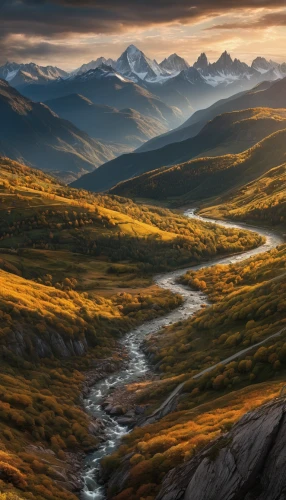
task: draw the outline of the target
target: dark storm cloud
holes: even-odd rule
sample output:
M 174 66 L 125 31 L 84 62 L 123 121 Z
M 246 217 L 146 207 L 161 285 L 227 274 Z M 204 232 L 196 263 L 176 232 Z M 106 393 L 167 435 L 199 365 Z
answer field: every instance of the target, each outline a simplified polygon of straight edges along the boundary
M 253 14 L 259 9 L 264 8 L 261 19 L 254 27 L 264 27 L 276 25 L 285 25 L 285 19 L 278 10 L 285 6 L 285 0 L 0 0 L 0 64 L 8 59 L 42 57 L 62 54 L 70 56 L 73 51 L 77 52 L 77 47 L 63 46 L 59 41 L 69 37 L 70 33 L 77 34 L 82 39 L 85 34 L 101 34 L 108 35 L 123 34 L 136 27 L 141 28 L 172 23 L 191 24 L 200 20 L 214 17 L 221 14 L 233 14 L 235 19 L 235 11 L 250 9 Z M 221 25 L 222 30 L 229 29 L 240 26 L 234 22 L 231 26 Z M 248 26 L 244 22 L 242 28 Z
M 72 32 L 85 33 L 89 32 L 96 33 L 115 33 L 131 27 L 152 24 L 161 24 L 173 22 L 188 23 L 196 20 L 204 16 L 208 16 L 231 12 L 231 10 L 247 8 L 253 9 L 264 8 L 275 9 L 286 5 L 284 0 L 235 0 L 112 0 L 0 0 L 0 8 L 1 30 L 7 33 L 23 33 L 29 35 L 40 35 L 52 37 L 63 33 Z

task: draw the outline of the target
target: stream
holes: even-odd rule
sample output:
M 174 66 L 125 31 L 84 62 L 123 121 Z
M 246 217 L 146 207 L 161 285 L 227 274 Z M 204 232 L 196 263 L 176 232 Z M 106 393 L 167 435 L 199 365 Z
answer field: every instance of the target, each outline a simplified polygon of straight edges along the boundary
M 258 248 L 238 254 L 216 259 L 194 266 L 154 276 L 155 283 L 160 287 L 182 296 L 184 301 L 181 306 L 161 317 L 145 323 L 131 331 L 124 337 L 123 341 L 129 355 L 128 367 L 107 377 L 93 386 L 89 395 L 85 402 L 85 407 L 88 413 L 102 420 L 106 429 L 107 440 L 95 451 L 86 458 L 83 474 L 83 489 L 81 495 L 81 500 L 103 500 L 105 496 L 104 488 L 98 483 L 96 478 L 100 467 L 100 460 L 105 456 L 114 452 L 119 445 L 121 439 L 126 433 L 130 432 L 128 428 L 118 424 L 116 420 L 105 413 L 100 404 L 104 398 L 108 395 L 111 388 L 118 385 L 131 383 L 146 373 L 149 369 L 147 358 L 140 347 L 143 339 L 146 335 L 156 332 L 165 326 L 184 320 L 193 315 L 196 311 L 200 310 L 202 305 L 208 303 L 207 297 L 203 292 L 191 290 L 175 281 L 190 269 L 195 270 L 220 264 L 227 264 L 239 262 L 259 253 L 268 251 L 283 242 L 283 238 L 269 230 L 255 227 L 246 224 L 212 220 L 195 215 L 195 209 L 188 209 L 183 214 L 189 218 L 212 223 L 231 228 L 245 229 L 256 232 L 267 239 L 265 243 Z

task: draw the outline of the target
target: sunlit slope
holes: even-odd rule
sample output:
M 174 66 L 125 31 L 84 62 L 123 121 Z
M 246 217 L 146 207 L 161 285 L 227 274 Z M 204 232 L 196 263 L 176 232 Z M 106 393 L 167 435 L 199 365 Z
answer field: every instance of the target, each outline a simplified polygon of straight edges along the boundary
M 200 213 L 207 216 L 218 218 L 227 218 L 257 222 L 262 224 L 280 225 L 285 228 L 286 220 L 286 165 L 285 163 L 270 170 L 255 181 L 245 185 L 241 188 L 233 191 L 217 200 L 217 204 L 208 208 L 202 209 Z
M 219 100 L 209 107 L 196 111 L 189 119 L 176 129 L 166 134 L 150 140 L 140 148 L 140 152 L 157 149 L 169 144 L 182 141 L 195 136 L 199 133 L 208 122 L 220 114 L 243 110 L 247 108 L 259 107 L 274 108 L 285 108 L 286 104 L 286 78 L 272 82 L 266 81 L 259 84 L 252 89 L 245 92 L 240 92 L 228 98 Z
M 161 167 L 166 167 L 185 162 L 197 157 L 218 156 L 230 153 L 239 153 L 248 149 L 269 135 L 279 130 L 286 128 L 286 109 L 275 110 L 268 108 L 256 108 L 218 115 L 205 125 L 203 129 L 195 137 L 179 142 L 175 142 L 155 151 L 128 153 L 103 165 L 95 171 L 82 177 L 73 183 L 74 187 L 84 188 L 94 191 L 102 191 L 110 188 L 117 183 Z
M 202 291 L 210 297 L 213 304 L 187 320 L 165 328 L 158 334 L 149 337 L 145 345 L 152 361 L 161 375 L 161 380 L 144 383 L 136 389 L 137 402 L 154 405 L 157 409 L 178 384 L 185 381 L 175 409 L 159 421 L 135 429 L 124 438 L 121 448 L 114 454 L 103 461 L 104 470 L 109 482 L 108 498 L 118 500 L 136 500 L 146 490 L 149 498 L 154 500 L 159 492 L 166 473 L 174 467 L 185 463 L 210 441 L 228 431 L 235 422 L 250 410 L 278 396 L 285 383 L 286 363 L 286 329 L 279 337 L 271 338 L 261 346 L 253 346 L 286 327 L 285 318 L 285 298 L 286 246 L 282 245 L 276 249 L 238 264 L 216 266 L 187 273 L 183 279 L 185 285 Z M 252 346 L 251 350 L 225 365 L 219 363 L 229 356 Z M 199 378 L 192 379 L 194 375 L 215 364 L 215 368 Z M 124 474 L 124 480 L 119 480 Z
M 66 187 L 44 173 L 22 165 L 6 158 L 0 158 L 0 362 L 1 382 L 0 421 L 0 491 L 12 493 L 4 500 L 12 500 L 14 493 L 27 500 L 75 500 L 79 488 L 78 459 L 83 451 L 91 450 L 97 443 L 103 432 L 100 427 L 96 432 L 87 415 L 81 410 L 80 399 L 84 378 L 83 372 L 100 369 L 103 358 L 115 370 L 124 354 L 119 348 L 118 339 L 134 326 L 163 314 L 180 305 L 181 298 L 157 287 L 151 282 L 154 273 L 206 260 L 218 254 L 240 251 L 261 244 L 260 236 L 243 231 L 228 230 L 188 219 L 165 209 L 137 204 L 128 199 L 112 196 L 95 195 Z
M 111 196 L 93 195 L 85 191 L 78 191 L 61 185 L 43 173 L 4 159 L 1 163 L 1 183 L 2 208 L 7 216 L 2 225 L 1 247 L 9 248 L 22 246 L 54 250 L 62 249 L 76 251 L 98 257 L 104 256 L 118 261 L 126 259 L 150 262 L 164 253 L 163 263 L 170 257 L 170 265 L 177 265 L 193 258 L 194 254 L 208 255 L 222 236 L 229 240 L 230 250 L 234 250 L 238 243 L 235 230 L 230 231 L 197 221 L 191 221 L 168 210 L 154 207 L 138 205 L 130 200 Z M 157 251 L 152 254 L 152 246 Z
M 286 138 L 286 130 L 284 129 L 268 136 L 253 147 L 242 153 L 233 155 L 226 155 L 213 158 L 209 157 L 193 160 L 171 167 L 162 168 L 127 181 L 116 186 L 110 192 L 126 196 L 159 199 L 178 198 L 182 201 L 195 201 L 210 198 L 224 193 L 231 189 L 245 184 L 258 178 L 268 170 L 285 162 L 286 156 L 285 142 Z

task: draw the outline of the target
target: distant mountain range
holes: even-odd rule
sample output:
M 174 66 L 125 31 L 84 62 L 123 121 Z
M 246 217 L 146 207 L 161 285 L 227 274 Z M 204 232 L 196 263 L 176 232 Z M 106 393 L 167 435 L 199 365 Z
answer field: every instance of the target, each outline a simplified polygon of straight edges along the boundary
M 132 43 L 121 55 L 116 61 L 102 56 L 83 65 L 69 73 L 54 66 L 39 66 L 33 63 L 23 64 L 8 62 L 0 68 L 0 78 L 6 79 L 14 86 L 30 83 L 42 83 L 59 78 L 73 77 L 99 67 L 103 64 L 111 67 L 124 76 L 138 83 L 144 82 L 149 83 L 163 82 L 190 68 L 190 64 L 186 60 L 175 53 L 166 58 L 160 63 L 148 57 Z M 286 63 L 281 64 L 258 56 L 250 66 L 236 58 L 232 59 L 226 50 L 215 63 L 210 63 L 205 53 L 201 54 L 193 65 L 207 83 L 215 87 L 222 84 L 228 85 L 239 80 L 253 80 L 263 74 L 265 79 L 274 79 L 286 76 Z
M 141 114 L 133 109 L 129 108 L 119 110 L 109 106 L 95 104 L 84 96 L 77 94 L 71 94 L 44 102 L 56 113 L 62 118 L 69 120 L 92 137 L 106 141 L 116 142 L 121 144 L 125 144 L 134 149 L 155 136 L 165 132 L 169 129 L 160 120 Z
M 99 166 L 122 152 L 122 147 L 114 144 L 106 144 L 91 138 L 68 121 L 60 118 L 45 105 L 41 103 L 35 103 L 24 97 L 4 80 L 0 80 L 0 155 L 9 157 L 53 174 L 66 182 L 70 182 L 79 176 Z
M 286 77 L 285 79 L 259 86 L 251 92 L 240 93 L 236 96 L 217 103 L 209 108 L 196 113 L 179 129 L 166 135 L 150 141 L 152 148 L 148 147 L 148 143 L 135 152 L 123 155 L 105 164 L 95 171 L 82 177 L 75 182 L 74 186 L 96 191 L 106 190 L 120 182 L 160 168 L 179 164 L 200 156 L 214 156 L 229 153 L 240 153 L 268 135 L 282 128 L 286 128 Z M 281 110 L 272 110 L 246 109 L 251 107 L 284 108 Z M 161 137 L 164 141 L 169 140 L 161 147 L 153 147 L 161 143 Z
M 157 119 L 168 129 L 179 125 L 183 120 L 183 113 L 178 109 L 168 105 L 155 95 L 146 89 L 120 74 L 110 66 L 102 65 L 101 66 L 83 73 L 65 79 L 61 79 L 45 84 L 35 84 L 18 88 L 22 93 L 29 98 L 35 101 L 44 101 L 66 96 L 72 94 L 78 94 L 82 95 L 97 105 L 105 105 L 121 109 L 131 108 L 146 116 Z
M 66 182 L 71 182 L 103 165 L 92 177 L 84 177 L 77 185 L 98 191 L 109 189 L 117 183 L 150 170 L 183 162 L 203 154 L 221 154 L 217 152 L 240 152 L 246 143 L 251 144 L 251 138 L 243 138 L 240 145 L 235 145 L 232 137 L 227 147 L 227 139 L 219 141 L 216 126 L 225 126 L 226 121 L 212 123 L 205 129 L 206 124 L 220 114 L 256 107 L 286 108 L 285 93 L 286 63 L 281 64 L 258 56 L 250 65 L 231 57 L 226 51 L 214 62 L 210 62 L 203 52 L 192 66 L 176 53 L 159 62 L 149 58 L 134 45 L 130 45 L 116 61 L 102 57 L 83 65 L 69 73 L 53 66 L 39 66 L 33 63 L 24 64 L 8 63 L 0 67 L 0 110 L 2 114 L 0 144 L 0 153 L 43 169 L 52 171 Z M 258 134 L 263 138 L 263 130 Z M 197 140 L 191 141 L 198 134 Z M 258 133 L 255 125 L 253 130 Z
M 126 102 L 122 105 L 121 98 L 118 105 L 107 92 L 106 99 L 100 91 L 97 100 L 86 87 L 89 81 L 103 76 L 108 78 L 112 75 L 118 85 L 122 82 L 131 82 L 143 88 L 166 105 L 179 108 L 181 115 L 181 122 L 189 116 L 193 111 L 210 105 L 219 99 L 228 97 L 240 91 L 247 90 L 265 80 L 272 81 L 286 76 L 286 63 L 281 64 L 258 56 L 250 66 L 236 58 L 232 59 L 229 53 L 225 51 L 216 62 L 210 63 L 205 53 L 201 54 L 192 67 L 186 60 L 175 53 L 166 58 L 160 63 L 148 57 L 134 45 L 130 45 L 117 60 L 100 57 L 81 66 L 72 72 L 68 73 L 55 67 L 41 67 L 32 63 L 28 64 L 7 63 L 0 68 L 0 77 L 5 79 L 28 97 L 34 100 L 46 100 L 64 96 L 68 93 L 78 93 L 90 99 L 96 104 L 103 104 L 118 108 L 123 107 L 132 108 L 145 115 L 142 107 Z M 172 118 L 168 124 L 169 128 L 175 127 Z
M 39 66 L 34 63 L 20 64 L 12 62 L 12 63 L 7 62 L 6 64 L 0 67 L 0 78 L 8 81 L 11 85 L 15 87 L 19 87 L 33 83 L 41 84 L 50 82 L 59 78 L 64 78 L 68 77 L 68 73 L 63 70 L 56 67 L 50 66 L 43 67 Z

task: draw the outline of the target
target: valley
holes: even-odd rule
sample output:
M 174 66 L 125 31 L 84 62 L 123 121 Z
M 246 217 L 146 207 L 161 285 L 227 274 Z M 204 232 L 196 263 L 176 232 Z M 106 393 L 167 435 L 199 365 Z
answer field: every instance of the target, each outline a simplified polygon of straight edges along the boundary
M 139 380 L 151 369 L 148 360 L 141 350 L 141 346 L 145 336 L 151 335 L 156 337 L 156 333 L 165 327 L 179 322 L 185 321 L 199 311 L 208 300 L 206 294 L 198 290 L 189 291 L 186 286 L 178 283 L 178 279 L 185 274 L 187 270 L 181 270 L 154 277 L 156 283 L 159 287 L 170 291 L 183 297 L 184 302 L 179 308 L 164 317 L 142 325 L 128 334 L 124 341 L 124 345 L 128 351 L 128 364 L 122 372 L 110 376 L 93 387 L 85 403 L 88 412 L 105 422 L 107 433 L 107 441 L 94 453 L 90 456 L 85 467 L 84 480 L 83 498 L 105 498 L 104 490 L 101 485 L 96 482 L 95 478 L 99 471 L 99 461 L 105 456 L 113 452 L 118 446 L 122 437 L 128 433 L 128 427 L 125 427 L 115 419 L 106 414 L 104 410 L 100 405 L 102 401 L 109 393 L 110 389 L 114 390 L 118 385 L 127 384 L 135 384 L 137 379 Z M 257 230 L 267 240 L 262 246 L 248 252 L 223 259 L 216 259 L 213 263 L 209 262 L 205 265 L 195 266 L 191 269 L 194 273 L 200 269 L 208 268 L 213 265 L 217 266 L 244 261 L 254 255 L 267 252 L 283 242 L 282 238 L 267 231 Z M 164 411 L 167 405 L 161 405 L 159 413 L 155 412 L 144 420 L 144 425 L 151 423 L 161 418 L 166 414 Z M 170 404 L 180 393 L 174 389 L 172 399 L 167 398 L 168 404 L 172 408 Z M 196 218 L 193 210 L 187 210 L 184 214 L 191 218 Z M 239 228 L 239 226 L 228 223 L 228 227 L 234 227 Z M 201 374 L 213 370 L 211 366 Z M 181 383 L 177 388 L 182 389 L 185 383 Z M 244 352 L 240 352 L 237 357 L 243 356 Z M 286 333 L 286 325 L 281 334 Z M 255 345 L 248 350 L 255 350 Z M 222 359 L 218 364 L 224 364 Z
M 285 262 L 285 247 L 282 236 L 261 228 L 224 222 L 214 224 L 188 209 L 184 215 L 159 207 L 135 203 L 129 199 L 77 190 L 67 187 L 45 174 L 7 159 L 1 159 L 1 189 L 2 215 L 0 249 L 2 322 L 1 329 L 3 408 L 1 417 L 3 461 L 15 468 L 11 489 L 22 498 L 50 498 L 50 490 L 55 498 L 73 500 L 80 485 L 80 471 L 83 466 L 83 498 L 105 498 L 102 480 L 107 484 L 107 498 L 137 499 L 137 490 L 148 491 L 147 496 L 154 499 L 167 472 L 185 457 L 191 457 L 192 442 L 187 435 L 174 440 L 172 427 L 190 425 L 188 413 L 207 404 L 216 413 L 224 397 L 225 417 L 231 426 L 245 411 L 269 400 L 281 386 L 280 378 L 283 374 L 283 309 Z M 267 308 L 272 308 L 271 325 L 265 320 L 249 321 L 249 311 L 240 326 L 247 324 L 246 334 L 237 335 L 236 326 L 226 324 L 216 345 L 207 332 L 206 345 L 196 344 L 197 331 L 205 332 L 216 303 L 219 310 L 230 310 L 237 293 L 245 293 L 243 286 L 247 287 L 246 304 L 255 304 L 252 295 L 260 284 L 268 295 L 260 294 L 259 311 L 267 299 Z M 101 401 L 115 388 L 126 384 L 148 427 L 137 427 L 129 433 L 126 426 L 101 408 Z M 277 352 L 273 357 L 274 371 L 265 368 L 253 386 L 248 376 L 249 369 L 242 369 L 254 352 L 271 344 L 272 338 Z M 198 447 L 220 433 L 216 423 L 211 433 L 203 428 L 204 414 L 197 413 Z M 191 339 L 184 339 L 190 322 L 201 321 L 202 327 L 195 326 Z M 152 483 L 145 483 L 155 462 L 160 472 Z M 232 390 L 224 384 L 224 358 L 226 373 L 236 380 Z M 90 386 L 84 389 L 86 414 L 80 395 L 86 376 Z M 124 408 L 122 418 L 133 419 L 132 409 Z M 243 401 L 243 406 L 229 417 L 236 401 Z M 240 261 L 246 273 L 238 280 Z M 244 305 L 239 299 L 237 315 L 241 315 Z M 101 458 L 102 479 L 96 479 Z M 127 470 L 125 455 L 133 455 Z M 144 435 L 148 435 L 145 455 L 143 443 Z M 162 444 L 152 445 L 163 434 Z M 269 303 L 269 293 L 273 294 L 275 304 Z M 17 391 L 20 383 L 26 398 Z M 226 322 L 219 317 L 215 320 L 219 325 Z M 234 284 L 230 287 L 227 268 Z M 62 474 L 61 486 L 56 472 Z M 259 383 L 264 387 L 262 397 Z M 155 364 L 155 378 L 151 376 Z
M 267 6 L 217 7 L 217 14 L 205 5 L 188 6 L 187 18 L 179 5 L 160 5 L 138 2 L 125 9 L 120 3 L 40 2 L 21 1 L 2 6 L 3 26 L 17 9 L 21 15 L 0 41 L 0 500 L 283 500 L 285 489 L 286 251 L 286 65 L 283 52 L 266 50 L 262 32 L 270 17 L 267 46 L 276 38 L 285 10 L 271 15 Z M 250 33 L 262 43 L 249 49 Z M 29 36 L 19 31 L 22 23 L 29 25 Z M 246 39 L 248 44 L 240 53 L 235 48 Z M 222 46 L 229 37 L 232 53 Z M 196 40 L 201 34 L 207 53 Z
M 216 255 L 231 254 L 256 247 L 264 242 L 262 237 L 244 230 L 217 228 L 214 233 L 212 224 L 189 219 L 166 209 L 138 205 L 127 199 L 73 190 L 45 174 L 3 157 L 0 170 L 1 226 L 0 246 L 1 312 L 1 370 L 2 375 L 1 438 L 2 460 L 7 471 L 0 484 L 7 492 L 7 486 L 24 498 L 48 498 L 72 499 L 80 484 L 78 472 L 70 463 L 79 467 L 83 454 L 99 446 L 103 431 L 97 418 L 92 428 L 89 417 L 82 410 L 80 396 L 86 372 L 100 373 L 106 377 L 101 360 L 109 359 L 110 370 L 116 370 L 126 356 L 118 348 L 125 333 L 150 319 L 150 329 L 156 319 L 182 304 L 181 296 L 153 283 L 152 276 L 156 273 L 205 261 Z

